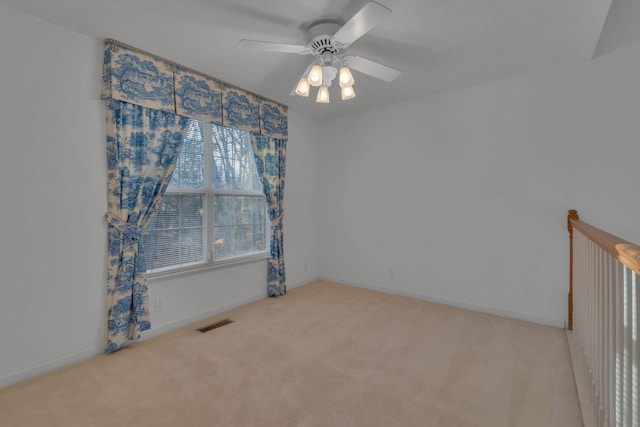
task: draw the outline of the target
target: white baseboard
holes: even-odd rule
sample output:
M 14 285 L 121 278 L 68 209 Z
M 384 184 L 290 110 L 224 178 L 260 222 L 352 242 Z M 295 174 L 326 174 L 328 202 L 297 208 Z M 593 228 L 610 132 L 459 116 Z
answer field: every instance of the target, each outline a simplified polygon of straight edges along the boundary
M 97 346 L 78 351 L 71 354 L 67 355 L 29 367 L 17 372 L 0 377 L 0 388 L 4 387 L 32 378 L 79 362 L 101 354 L 104 350 L 102 346 Z
M 185 318 L 173 321 L 157 326 L 155 326 L 151 329 L 142 333 L 141 339 L 143 340 L 166 333 L 170 331 L 199 321 L 216 315 L 221 313 L 268 297 L 266 293 L 266 286 L 263 294 L 253 296 L 231 304 L 229 304 L 189 316 Z M 287 283 L 287 289 L 292 289 L 309 283 L 319 279 L 315 278 L 298 282 Z
M 292 289 L 309 284 L 316 281 L 321 280 L 325 280 L 320 277 L 321 276 L 316 276 L 311 278 L 310 278 L 300 281 L 291 283 L 287 283 L 287 288 L 288 290 Z
M 181 327 L 194 323 L 240 306 L 248 304 L 262 299 L 268 297 L 265 295 L 257 295 L 245 299 L 238 302 L 226 305 L 209 310 L 177 320 L 168 322 L 158 326 L 153 326 L 150 330 L 146 331 L 141 334 L 141 340 L 148 339 L 168 332 Z
M 105 349 L 101 346 L 95 346 L 26 368 L 20 371 L 0 377 L 0 388 L 8 386 L 79 362 L 103 353 Z M 219 307 L 181 319 L 173 321 L 157 326 L 141 334 L 141 340 L 143 340 L 163 334 L 177 328 L 187 325 L 232 309 L 237 307 L 251 303 L 266 298 L 266 284 L 264 294 L 256 295 L 234 303 Z M 316 278 L 286 284 L 288 289 L 292 289 L 312 282 L 319 279 Z
M 317 280 L 320 280 L 382 292 L 390 294 L 412 298 L 474 311 L 489 314 L 550 326 L 562 328 L 565 327 L 564 320 L 545 318 L 524 313 L 515 312 L 476 304 L 452 299 L 405 291 L 387 288 L 341 279 L 322 276 Z

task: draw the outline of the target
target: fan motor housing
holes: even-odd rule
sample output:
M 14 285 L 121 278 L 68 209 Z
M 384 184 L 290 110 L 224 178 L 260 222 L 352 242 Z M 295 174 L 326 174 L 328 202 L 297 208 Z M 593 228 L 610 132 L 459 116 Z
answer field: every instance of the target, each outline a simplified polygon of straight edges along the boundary
M 316 56 L 321 56 L 325 53 L 328 52 L 334 55 L 342 53 L 344 49 L 338 46 L 333 42 L 332 37 L 341 27 L 341 22 L 334 20 L 324 20 L 315 23 L 309 28 L 308 33 L 311 40 L 308 46 L 311 53 Z
M 331 40 L 331 36 L 327 35 L 322 35 L 313 39 L 310 44 L 310 47 L 312 54 L 320 56 L 326 52 L 329 52 L 333 54 L 337 54 L 342 50 L 335 46 Z

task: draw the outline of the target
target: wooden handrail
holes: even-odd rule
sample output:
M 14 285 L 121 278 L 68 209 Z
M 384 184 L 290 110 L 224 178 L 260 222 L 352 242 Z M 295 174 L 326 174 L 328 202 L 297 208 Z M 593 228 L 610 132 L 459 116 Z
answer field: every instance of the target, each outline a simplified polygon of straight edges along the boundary
M 573 321 L 573 228 L 577 229 L 588 238 L 628 268 L 640 276 L 640 247 L 632 243 L 604 231 L 598 228 L 581 221 L 576 210 L 569 210 L 567 218 L 567 225 L 569 233 L 570 243 L 570 286 L 568 304 L 568 329 L 572 331 Z
M 579 230 L 587 237 L 627 267 L 640 275 L 640 247 L 632 243 L 590 225 L 579 220 L 571 220 L 573 227 Z

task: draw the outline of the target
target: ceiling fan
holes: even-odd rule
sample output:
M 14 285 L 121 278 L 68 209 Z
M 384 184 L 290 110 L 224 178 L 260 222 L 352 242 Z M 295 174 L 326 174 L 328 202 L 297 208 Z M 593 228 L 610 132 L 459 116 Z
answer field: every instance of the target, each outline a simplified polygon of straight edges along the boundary
M 329 94 L 328 89 L 337 75 L 341 89 L 341 96 L 343 100 L 354 98 L 355 94 L 353 87 L 354 81 L 350 68 L 387 82 L 393 82 L 401 73 L 397 70 L 359 56 L 346 56 L 345 53 L 349 46 L 378 24 L 391 13 L 390 9 L 375 1 L 369 1 L 347 22 L 341 25 L 341 21 L 333 19 L 324 19 L 316 21 L 311 25 L 308 31 L 309 42 L 305 45 L 296 45 L 265 41 L 241 39 L 237 47 L 270 52 L 312 55 L 314 59 L 304 72 L 300 80 L 290 95 L 309 96 L 310 86 L 319 87 L 316 102 L 323 103 L 329 103 Z

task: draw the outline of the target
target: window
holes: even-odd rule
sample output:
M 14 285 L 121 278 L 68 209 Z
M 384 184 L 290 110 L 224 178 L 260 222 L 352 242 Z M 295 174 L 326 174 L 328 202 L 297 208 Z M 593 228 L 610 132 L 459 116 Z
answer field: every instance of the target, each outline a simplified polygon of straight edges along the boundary
M 189 124 L 179 159 L 165 196 L 146 232 L 144 242 L 147 271 L 152 273 L 267 255 L 268 232 L 266 204 L 254 159 L 249 133 L 229 128 L 192 120 Z

